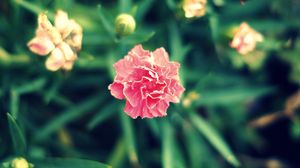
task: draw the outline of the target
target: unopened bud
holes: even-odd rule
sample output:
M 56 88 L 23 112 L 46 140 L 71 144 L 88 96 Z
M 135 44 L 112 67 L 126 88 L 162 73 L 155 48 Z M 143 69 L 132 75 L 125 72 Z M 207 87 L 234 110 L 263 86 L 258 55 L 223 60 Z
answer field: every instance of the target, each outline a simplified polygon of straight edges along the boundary
M 126 36 L 132 34 L 135 30 L 136 24 L 134 19 L 131 15 L 127 14 L 121 14 L 116 18 L 115 25 L 115 30 L 118 36 Z
M 12 161 L 11 166 L 13 168 L 30 168 L 31 167 L 29 163 L 28 164 L 27 160 L 21 157 L 17 158 L 16 158 Z

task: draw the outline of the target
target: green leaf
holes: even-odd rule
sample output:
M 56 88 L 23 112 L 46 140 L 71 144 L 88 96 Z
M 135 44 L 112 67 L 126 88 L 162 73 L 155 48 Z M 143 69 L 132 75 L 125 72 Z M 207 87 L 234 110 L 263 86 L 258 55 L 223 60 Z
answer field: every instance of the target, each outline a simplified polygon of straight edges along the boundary
M 174 131 L 171 126 L 171 125 L 168 120 L 163 120 L 162 123 L 162 158 L 163 168 L 184 168 L 187 166 L 186 165 L 182 156 L 182 152 L 183 153 L 180 149 L 179 145 L 176 141 L 175 137 L 174 136 Z
M 116 104 L 112 103 L 110 104 L 109 104 L 105 106 L 98 112 L 97 112 L 96 116 L 94 116 L 92 120 L 88 123 L 88 126 L 87 126 L 89 130 L 93 129 L 94 128 L 98 125 L 100 124 L 107 119 L 114 115 L 117 111 L 116 109 L 115 111 Z
M 38 14 L 46 11 L 45 9 L 41 8 L 30 2 L 28 2 L 24 0 L 15 0 L 15 3 L 32 12 L 36 14 Z M 54 17 L 54 14 L 50 12 L 47 12 L 47 16 L 51 19 L 55 18 Z
M 141 1 L 138 5 L 138 7 L 137 12 L 135 16 L 137 22 L 141 21 L 144 17 L 147 12 L 148 12 L 152 5 L 154 1 L 155 0 L 145 0 Z
M 129 12 L 131 8 L 132 2 L 131 0 L 119 0 L 119 13 L 129 13 Z
M 135 145 L 134 131 L 133 128 L 131 120 L 123 111 L 124 110 L 120 110 L 121 123 L 122 125 L 123 131 L 125 138 L 125 140 L 127 148 L 129 159 L 133 165 L 138 165 L 138 160 L 137 151 Z
M 183 133 L 185 141 L 185 145 L 187 149 L 188 158 L 190 162 L 190 167 L 195 168 L 218 167 L 222 167 L 213 159 L 215 159 L 211 151 L 206 144 L 206 143 L 203 138 L 198 134 L 196 129 L 192 127 L 190 123 L 185 121 L 185 123 L 183 123 Z M 206 156 L 204 157 L 198 157 L 200 156 Z
M 137 44 L 142 43 L 147 41 L 155 35 L 155 32 L 153 31 L 149 32 L 141 33 L 135 33 L 127 37 L 125 37 L 120 40 L 120 42 L 123 42 L 125 44 Z
M 271 92 L 274 91 L 274 88 L 268 87 L 247 87 L 245 86 L 243 87 L 223 88 L 219 89 L 209 90 L 205 90 L 204 92 L 200 92 L 200 99 L 194 104 L 199 105 L 228 105 L 248 100 Z
M 196 115 L 192 110 L 189 114 L 190 115 L 189 117 L 192 123 L 196 128 L 199 132 L 201 132 L 206 139 L 211 143 L 211 145 L 215 147 L 215 148 L 224 158 L 226 160 L 231 164 L 236 167 L 239 167 L 240 165 L 239 161 L 237 159 L 229 147 L 223 139 L 215 129 L 207 122 L 200 117 Z
M 114 25 L 109 21 L 104 13 L 104 12 L 101 5 L 99 4 L 97 7 L 99 16 L 104 28 L 111 38 L 115 41 L 116 41 L 116 38 L 114 30 L 115 30 Z
M 169 25 L 168 30 L 169 28 L 169 39 L 171 52 L 170 52 L 173 60 L 175 60 L 179 62 L 183 62 L 183 61 L 185 57 L 188 52 L 189 50 L 190 52 L 191 47 L 190 45 L 184 46 L 183 46 L 180 32 L 179 31 L 177 24 L 175 22 L 171 22 Z
M 111 166 L 95 161 L 81 159 L 65 158 L 46 158 L 48 159 L 40 160 L 33 160 L 32 162 L 34 166 L 34 167 L 39 168 L 111 168 Z
M 124 139 L 125 138 L 120 138 L 117 143 L 114 147 L 114 148 L 109 158 L 109 162 L 108 163 L 114 168 L 123 167 L 120 165 L 122 165 L 126 157 L 125 158 L 126 154 L 126 145 Z
M 63 126 L 72 121 L 76 119 L 89 112 L 92 112 L 92 109 L 100 103 L 106 97 L 102 97 L 98 95 L 98 96 L 90 98 L 89 100 L 85 101 L 82 103 L 67 110 L 56 117 L 42 128 L 40 130 L 36 136 L 36 140 L 43 140 L 43 139 L 48 137 L 51 134 L 56 131 Z
M 163 167 L 166 168 L 174 168 L 175 165 L 173 164 L 174 160 L 174 154 L 172 148 L 173 150 L 173 131 L 170 125 L 167 120 L 164 120 L 163 124 L 162 125 L 163 134 L 162 143 L 162 157 Z
M 46 79 L 44 78 L 38 78 L 38 79 L 31 81 L 21 86 L 16 88 L 16 92 L 18 92 L 20 94 L 25 94 L 33 92 L 40 90 L 44 87 L 46 83 Z
M 19 107 L 18 109 L 19 105 L 19 102 L 20 96 L 18 92 L 14 89 L 12 91 L 11 89 L 10 96 L 10 112 L 13 117 L 16 118 L 18 117 Z
M 26 151 L 26 143 L 24 135 L 22 131 L 17 123 L 15 118 L 11 115 L 8 112 L 7 115 L 9 126 L 10 132 L 14 147 L 15 153 L 19 155 L 24 155 Z

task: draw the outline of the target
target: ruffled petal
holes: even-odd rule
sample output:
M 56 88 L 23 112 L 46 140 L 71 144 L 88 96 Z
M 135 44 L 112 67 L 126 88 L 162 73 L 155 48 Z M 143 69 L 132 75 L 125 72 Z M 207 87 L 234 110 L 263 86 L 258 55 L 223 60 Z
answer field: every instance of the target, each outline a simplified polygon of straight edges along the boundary
M 108 88 L 113 96 L 119 99 L 124 99 L 125 97 L 123 93 L 124 86 L 123 85 L 123 84 L 115 82 L 111 84 L 110 84 Z
M 168 62 L 169 64 L 169 58 L 168 54 L 165 50 L 164 48 L 158 48 L 160 49 L 156 49 L 153 53 L 152 56 L 153 54 L 154 62 L 155 64 L 161 66 L 165 66 Z
M 138 105 L 141 100 L 141 96 L 142 98 L 141 94 L 140 89 L 139 87 L 131 86 L 126 86 L 124 89 L 124 93 L 123 91 L 125 98 L 126 96 L 126 100 L 134 107 Z

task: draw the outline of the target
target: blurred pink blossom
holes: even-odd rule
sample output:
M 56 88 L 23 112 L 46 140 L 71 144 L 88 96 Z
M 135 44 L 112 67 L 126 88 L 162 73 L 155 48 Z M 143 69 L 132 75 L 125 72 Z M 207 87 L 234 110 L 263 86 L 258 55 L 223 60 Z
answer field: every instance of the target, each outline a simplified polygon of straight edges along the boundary
M 186 18 L 201 17 L 205 15 L 206 11 L 206 6 L 207 0 L 184 0 L 183 3 L 183 7 L 182 5 L 185 15 Z
M 74 62 L 77 58 L 77 52 L 81 49 L 82 39 L 82 29 L 80 25 L 73 20 L 69 20 L 67 13 L 63 12 L 65 11 L 58 10 L 55 16 L 54 27 L 43 12 L 38 16 L 38 27 L 36 31 L 36 35 L 28 44 L 29 49 L 34 53 L 43 56 L 45 56 L 51 53 L 47 59 L 45 63 L 47 69 L 51 71 L 55 71 L 61 68 L 65 70 L 71 70 L 73 66 Z
M 235 33 L 233 39 L 230 44 L 230 47 L 235 48 L 239 53 L 243 55 L 247 54 L 252 51 L 256 48 L 256 43 L 258 42 L 262 42 L 263 40 L 263 36 L 248 25 L 247 23 L 243 22 L 239 27 Z
M 142 118 L 162 117 L 167 115 L 166 111 L 169 106 L 169 102 L 178 103 L 182 94 L 185 90 L 181 83 L 180 85 L 178 72 L 180 67 L 180 64 L 176 62 L 170 62 L 168 54 L 164 48 L 156 49 L 153 53 L 143 49 L 141 45 L 136 45 L 125 57 L 114 64 L 114 67 L 116 71 L 116 75 L 112 84 L 110 84 L 108 88 L 113 96 L 119 99 L 126 99 L 126 103 L 124 111 L 133 118 L 137 118 L 139 116 Z

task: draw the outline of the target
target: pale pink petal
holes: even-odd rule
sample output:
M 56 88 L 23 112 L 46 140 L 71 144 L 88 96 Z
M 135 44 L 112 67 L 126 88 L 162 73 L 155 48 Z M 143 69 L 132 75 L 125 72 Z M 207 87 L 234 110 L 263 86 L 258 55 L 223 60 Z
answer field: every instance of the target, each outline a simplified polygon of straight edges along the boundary
M 70 60 L 74 60 L 76 59 L 76 55 L 68 44 L 64 42 L 63 42 L 59 44 L 58 47 L 63 53 L 65 58 L 65 60 L 70 61 Z
M 34 38 L 27 44 L 30 50 L 34 53 L 40 55 L 48 55 L 55 47 L 51 40 L 49 38 L 43 37 L 36 37 Z
M 108 88 L 113 96 L 117 98 L 118 99 L 124 99 L 125 97 L 123 93 L 124 86 L 122 86 L 124 85 L 116 82 L 115 82 L 111 84 L 110 84 Z
M 129 52 L 129 56 L 131 54 L 137 57 L 150 57 L 151 55 L 149 51 L 148 50 L 144 50 L 142 47 L 142 45 L 137 45 Z
M 135 107 L 136 106 L 140 103 L 138 102 L 141 101 L 141 96 L 142 98 L 141 94 L 140 89 L 139 87 L 129 86 L 128 87 L 124 87 L 124 93 L 123 91 L 125 98 L 126 96 L 126 99 L 131 105 Z
M 133 107 L 128 101 L 126 101 L 125 108 L 124 107 L 124 112 L 125 112 L 131 117 L 135 119 L 136 118 L 141 115 L 141 113 L 140 109 L 137 109 L 137 107 Z
M 169 103 L 165 102 L 167 101 L 162 100 L 160 101 L 159 101 L 155 109 L 156 109 L 157 113 L 158 112 L 156 116 L 158 117 L 162 117 L 167 115 L 167 113 L 166 113 L 168 106 L 169 108 Z
M 54 27 L 53 26 L 46 15 L 43 13 L 39 15 L 38 20 L 38 28 L 36 32 L 37 37 L 40 37 L 40 35 L 45 36 L 47 36 L 55 45 L 59 44 L 62 40 L 61 35 L 58 30 Z
M 67 43 L 76 50 L 77 50 L 77 51 L 81 49 L 83 33 L 82 31 L 82 27 L 75 21 L 74 20 L 70 20 L 69 23 L 69 27 L 70 27 L 72 31 L 70 33 L 69 38 L 66 39 Z
M 69 22 L 68 14 L 65 12 L 61 10 L 59 10 L 56 12 L 54 24 L 56 28 L 60 30 L 61 31 L 63 30 L 68 26 Z
M 61 10 L 58 10 L 55 16 L 55 20 L 54 24 L 56 28 L 57 28 L 60 33 L 62 37 L 62 38 L 66 38 L 70 34 L 73 29 L 73 25 L 71 24 L 69 19 L 67 13 Z
M 51 54 L 46 61 L 46 63 L 45 64 L 47 69 L 51 71 L 56 71 L 62 67 L 65 63 L 65 61 L 63 53 L 60 49 L 57 48 L 53 50 Z
M 53 26 L 49 20 L 46 14 L 45 13 L 41 13 L 40 15 L 39 13 L 38 20 L 39 29 L 46 31 L 47 31 L 53 28 Z
M 169 58 L 168 54 L 165 50 L 164 48 L 158 48 L 160 49 L 156 49 L 153 53 L 152 56 L 153 54 L 155 64 L 159 65 L 160 66 L 164 66 L 169 62 Z
M 62 69 L 66 70 L 67 71 L 68 71 L 72 70 L 74 63 L 74 61 L 66 61 L 62 67 Z

